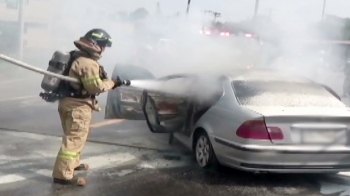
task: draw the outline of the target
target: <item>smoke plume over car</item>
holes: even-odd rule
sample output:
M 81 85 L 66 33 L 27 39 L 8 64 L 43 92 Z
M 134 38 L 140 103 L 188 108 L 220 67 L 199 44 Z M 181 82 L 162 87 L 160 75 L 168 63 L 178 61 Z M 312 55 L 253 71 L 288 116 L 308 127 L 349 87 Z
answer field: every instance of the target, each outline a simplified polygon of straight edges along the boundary
M 321 20 L 320 15 L 322 8 L 321 2 L 314 0 L 305 2 L 266 0 L 260 4 L 257 20 L 252 20 L 255 1 L 240 1 L 236 0 L 228 1 L 198 2 L 192 1 L 188 17 L 185 13 L 187 1 L 172 0 L 164 1 L 149 0 L 145 1 L 138 0 L 118 1 L 106 0 L 100 1 L 84 0 L 66 1 L 53 1 L 52 10 L 52 20 L 50 26 L 50 35 L 53 39 L 53 45 L 47 54 L 57 50 L 69 51 L 74 48 L 73 42 L 91 28 L 102 28 L 108 31 L 113 38 L 113 47 L 107 49 L 100 62 L 111 77 L 113 68 L 117 63 L 124 64 L 130 64 L 146 68 L 152 72 L 156 77 L 177 73 L 209 73 L 233 75 L 254 69 L 281 69 L 297 75 L 308 77 L 320 81 L 328 81 L 329 77 L 322 73 L 317 75 L 315 70 L 321 70 L 320 65 L 317 61 L 320 57 L 319 49 L 312 48 L 307 44 L 295 41 L 299 39 L 309 40 L 322 38 L 324 33 L 310 26 Z M 219 23 L 232 22 L 233 26 L 240 21 L 247 22 L 246 26 L 260 36 L 261 40 L 250 39 L 244 36 L 238 37 L 233 35 L 225 36 L 204 35 L 199 32 L 205 22 L 210 22 L 212 18 L 204 18 L 203 13 L 206 9 L 221 12 L 222 16 L 218 18 Z M 45 68 L 41 62 L 49 61 L 50 55 L 42 55 L 38 66 Z M 160 39 L 172 40 L 174 44 L 165 46 L 160 43 Z M 340 4 L 333 0 L 339 14 L 342 7 L 346 7 L 344 3 Z M 333 33 L 342 31 L 340 26 L 339 29 L 333 29 Z M 141 49 L 148 51 L 143 53 L 138 53 Z M 329 86 L 341 85 L 333 83 Z M 331 70 L 335 70 L 333 64 Z

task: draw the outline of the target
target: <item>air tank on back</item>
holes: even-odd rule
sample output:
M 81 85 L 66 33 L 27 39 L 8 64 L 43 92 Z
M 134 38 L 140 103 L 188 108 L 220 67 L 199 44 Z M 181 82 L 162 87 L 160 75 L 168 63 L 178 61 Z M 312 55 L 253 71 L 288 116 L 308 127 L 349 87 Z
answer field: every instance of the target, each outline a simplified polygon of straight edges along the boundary
M 70 53 L 67 52 L 67 53 L 59 51 L 55 51 L 50 61 L 49 60 L 49 65 L 47 71 L 62 75 L 66 74 L 65 71 L 67 69 L 70 57 Z M 47 92 L 51 92 L 57 89 L 61 81 L 62 80 L 51 76 L 45 75 L 42 81 L 41 85 L 42 89 L 46 91 Z

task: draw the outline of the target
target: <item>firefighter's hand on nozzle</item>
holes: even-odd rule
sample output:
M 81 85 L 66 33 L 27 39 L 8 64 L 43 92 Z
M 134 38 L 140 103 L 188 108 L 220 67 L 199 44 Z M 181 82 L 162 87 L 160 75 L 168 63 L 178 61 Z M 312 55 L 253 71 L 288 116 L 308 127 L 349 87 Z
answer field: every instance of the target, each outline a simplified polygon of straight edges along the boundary
M 122 85 L 130 86 L 129 85 L 131 84 L 130 80 L 121 80 L 118 76 L 116 80 L 114 80 L 115 85 L 114 85 L 113 89 Z
M 122 86 L 122 81 L 119 77 L 118 75 L 117 79 L 113 80 L 114 84 L 113 90 L 114 89 L 120 86 L 121 84 Z
M 108 79 L 108 77 L 107 73 L 104 69 L 104 67 L 100 65 L 100 77 L 102 80 L 107 79 Z

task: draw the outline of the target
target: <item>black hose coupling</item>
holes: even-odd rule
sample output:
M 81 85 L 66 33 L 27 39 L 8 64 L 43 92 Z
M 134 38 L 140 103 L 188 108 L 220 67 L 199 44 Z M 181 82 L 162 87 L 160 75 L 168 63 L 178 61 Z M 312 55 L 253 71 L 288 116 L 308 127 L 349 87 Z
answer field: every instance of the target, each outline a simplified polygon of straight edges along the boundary
M 122 83 L 122 85 L 129 86 L 131 85 L 131 81 L 129 80 L 123 80 Z

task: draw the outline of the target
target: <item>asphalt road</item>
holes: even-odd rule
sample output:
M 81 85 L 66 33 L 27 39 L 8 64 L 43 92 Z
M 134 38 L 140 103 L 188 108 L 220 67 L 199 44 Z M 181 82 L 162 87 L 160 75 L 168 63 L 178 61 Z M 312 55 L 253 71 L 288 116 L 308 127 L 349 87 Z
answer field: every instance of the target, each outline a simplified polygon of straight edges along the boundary
M 56 104 L 47 104 L 38 97 L 41 78 L 29 74 L 17 79 L 11 78 L 0 84 L 0 147 L 0 195 L 9 196 L 66 196 L 85 195 L 114 196 L 118 195 L 125 196 L 192 195 L 209 195 L 222 196 L 231 195 L 250 196 L 261 195 L 272 196 L 289 195 L 306 196 L 320 195 L 343 196 L 350 195 L 350 174 L 326 175 L 256 174 L 237 171 L 232 169 L 224 168 L 218 171 L 206 171 L 197 167 L 190 153 L 178 144 L 171 146 L 167 144 L 167 135 L 159 135 L 149 132 L 144 122 L 128 121 L 103 121 L 103 112 L 96 113 L 92 125 L 92 132 L 82 157 L 82 162 L 89 163 L 92 169 L 78 174 L 87 177 L 88 183 L 87 187 L 64 186 L 52 184 L 51 172 L 55 157 L 60 145 L 60 137 L 62 133 L 58 119 L 57 108 Z M 106 95 L 100 97 L 100 105 L 104 105 Z

